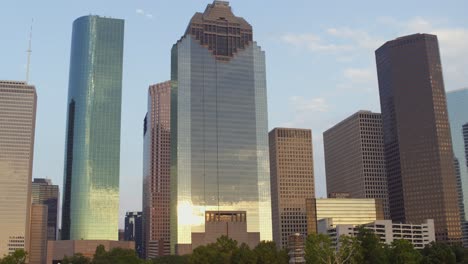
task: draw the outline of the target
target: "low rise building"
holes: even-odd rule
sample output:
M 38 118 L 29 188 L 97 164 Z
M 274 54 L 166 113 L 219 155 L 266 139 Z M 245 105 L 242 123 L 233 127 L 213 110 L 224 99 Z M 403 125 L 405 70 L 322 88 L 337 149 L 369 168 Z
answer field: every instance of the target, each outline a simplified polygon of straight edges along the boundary
M 135 245 L 134 241 L 121 241 L 99 240 L 58 240 L 56 241 L 48 241 L 47 252 L 47 264 L 55 264 L 61 262 L 65 256 L 72 256 L 79 253 L 86 257 L 91 258 L 95 255 L 96 249 L 99 245 L 103 245 L 106 251 L 116 248 L 129 249 L 134 249 Z
M 382 200 L 378 199 L 356 198 L 311 198 L 306 200 L 307 224 L 307 230 L 308 234 L 317 233 L 317 222 L 322 219 L 329 218 L 333 218 L 334 225 L 346 225 L 348 224 L 353 225 L 366 224 L 378 220 L 384 220 L 384 212 Z
M 394 240 L 398 240 L 402 239 L 411 242 L 415 249 L 422 249 L 431 242 L 435 241 L 434 220 L 430 219 L 425 220 L 422 224 L 410 224 L 394 223 L 390 220 L 378 220 L 363 225 L 343 224 L 334 225 L 334 220 L 331 218 L 320 219 L 318 223 L 318 233 L 324 234 L 328 234 L 331 238 L 335 246 L 337 246 L 339 238 L 344 235 L 347 236 L 355 236 L 359 231 L 359 226 L 362 226 L 367 229 L 371 230 L 379 237 L 381 242 L 387 244 L 391 244 Z

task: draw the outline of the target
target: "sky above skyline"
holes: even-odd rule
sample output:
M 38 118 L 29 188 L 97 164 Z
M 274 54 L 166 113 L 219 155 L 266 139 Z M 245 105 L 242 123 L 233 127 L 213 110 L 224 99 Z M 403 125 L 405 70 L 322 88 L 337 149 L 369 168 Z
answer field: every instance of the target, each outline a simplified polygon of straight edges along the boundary
M 374 1 L 370 0 L 348 1 L 323 1 L 301 0 L 294 1 L 232 0 L 231 5 L 236 15 L 244 17 L 253 27 L 255 40 L 266 51 L 269 119 L 269 127 L 287 127 L 310 128 L 313 134 L 316 197 L 326 197 L 326 191 L 322 132 L 359 110 L 380 111 L 374 51 L 388 40 L 411 33 L 429 33 L 438 34 L 446 91 L 468 87 L 467 71 L 468 67 L 468 2 L 464 0 Z M 30 82 L 36 86 L 38 101 L 33 178 L 51 178 L 61 188 L 63 179 L 66 111 L 72 23 L 77 17 L 92 14 L 125 19 L 125 35 L 122 118 L 120 188 L 120 212 L 141 210 L 143 121 L 147 106 L 147 90 L 149 85 L 170 79 L 170 48 L 183 34 L 190 19 L 195 12 L 202 12 L 210 1 L 192 0 L 169 1 L 129 0 L 71 1 L 49 0 L 36 1 L 5 0 L 1 1 L 0 31 L 2 38 L 0 42 L 0 80 L 24 80 L 26 72 L 26 55 L 30 25 L 33 18 L 32 58 Z

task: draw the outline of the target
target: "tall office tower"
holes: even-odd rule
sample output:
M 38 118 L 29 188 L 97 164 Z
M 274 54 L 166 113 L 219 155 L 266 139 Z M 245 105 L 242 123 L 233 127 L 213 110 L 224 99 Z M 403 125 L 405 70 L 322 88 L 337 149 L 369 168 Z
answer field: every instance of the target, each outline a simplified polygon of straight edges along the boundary
M 461 237 L 455 173 L 453 163 L 453 153 L 439 50 L 437 37 L 429 34 L 415 34 L 388 41 L 376 51 L 376 57 L 383 125 L 386 166 L 388 181 L 390 213 L 393 221 L 411 223 L 419 223 L 427 219 L 434 219 L 436 230 L 436 240 L 444 242 L 459 242 Z
M 51 179 L 35 178 L 32 183 L 32 202 L 35 204 L 42 204 L 47 205 L 48 210 L 47 217 L 48 221 L 47 228 L 47 240 L 57 240 L 58 217 L 59 199 L 59 185 L 53 185 Z
M 62 210 L 62 240 L 118 240 L 120 136 L 121 118 L 122 74 L 124 27 L 124 21 L 120 19 L 115 19 L 96 16 L 83 16 L 74 21 L 73 26 L 68 97 L 67 132 L 66 138 L 63 201 Z
M 150 86 L 148 93 L 148 111 L 144 120 L 143 188 L 143 253 L 142 257 L 151 258 L 170 254 L 170 159 L 171 155 L 170 150 L 170 141 L 171 137 L 170 124 L 171 88 L 171 81 Z
M 33 203 L 31 207 L 31 223 L 30 230 L 31 236 L 29 255 L 29 264 L 42 264 L 46 263 L 47 252 L 48 230 L 48 210 L 47 205 L 43 204 L 35 204 Z
M 192 18 L 183 37 L 172 48 L 172 76 L 173 84 L 171 98 L 171 209 L 171 252 L 182 254 L 191 251 L 192 235 L 205 232 L 205 211 L 245 211 L 247 219 L 247 231 L 261 240 L 272 240 L 272 234 L 268 139 L 265 54 L 253 40 L 252 27 L 247 21 L 234 15 L 228 2 L 216 1 L 208 5 L 204 13 L 196 13 Z
M 296 234 L 307 235 L 306 198 L 315 198 L 312 141 L 312 134 L 310 129 L 276 128 L 269 132 L 269 140 L 271 183 L 271 195 L 273 231 L 273 238 L 277 245 L 283 248 L 287 248 L 290 236 Z
M 468 220 L 468 164 L 466 161 L 465 149 L 464 148 L 463 125 L 468 122 L 468 88 L 464 88 L 455 91 L 447 92 L 447 104 L 453 148 L 454 158 L 458 163 L 459 175 L 461 182 L 461 186 L 463 202 L 463 210 L 464 214 L 460 215 L 463 221 Z
M 37 98 L 35 87 L 24 82 L 10 81 L 0 81 L 0 228 L 0 256 L 13 252 L 17 249 L 22 249 L 29 250 L 29 230 L 30 222 L 31 188 L 36 112 Z
M 387 180 L 385 168 L 384 148 L 382 124 L 382 118 L 380 113 L 373 113 L 369 111 L 359 111 L 339 123 L 323 133 L 324 144 L 327 190 L 328 193 L 348 193 L 354 198 L 374 198 L 382 200 L 384 208 L 385 219 L 390 219 L 390 212 L 388 206 L 388 201 Z
M 124 240 L 127 241 L 135 241 L 135 250 L 137 253 L 139 257 L 141 257 L 143 248 L 142 247 L 142 237 L 144 234 L 142 228 L 142 212 L 127 212 L 125 217 L 125 221 Z

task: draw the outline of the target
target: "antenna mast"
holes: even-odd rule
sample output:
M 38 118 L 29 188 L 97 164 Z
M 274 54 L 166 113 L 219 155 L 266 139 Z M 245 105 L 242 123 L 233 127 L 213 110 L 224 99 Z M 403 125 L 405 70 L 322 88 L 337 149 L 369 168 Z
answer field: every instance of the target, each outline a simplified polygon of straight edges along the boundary
M 32 42 L 32 36 L 33 20 L 32 20 L 30 29 L 29 44 L 27 52 L 28 54 L 27 58 L 26 75 L 26 83 L 27 85 L 29 80 L 30 64 L 32 50 L 31 48 Z

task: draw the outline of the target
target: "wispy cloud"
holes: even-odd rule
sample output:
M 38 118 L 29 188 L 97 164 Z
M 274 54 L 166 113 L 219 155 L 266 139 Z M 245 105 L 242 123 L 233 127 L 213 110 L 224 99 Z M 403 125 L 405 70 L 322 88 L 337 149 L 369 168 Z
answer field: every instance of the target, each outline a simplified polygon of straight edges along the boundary
M 315 98 L 307 98 L 300 96 L 293 96 L 289 98 L 289 100 L 291 104 L 298 112 L 302 112 L 306 111 L 310 113 L 317 112 L 326 112 L 329 110 L 329 106 L 326 101 L 325 98 L 321 97 Z
M 465 44 L 468 43 L 468 28 L 447 26 L 444 21 L 436 20 L 431 20 L 421 17 L 415 17 L 406 21 L 400 21 L 390 17 L 384 17 L 377 20 L 381 23 L 394 28 L 403 35 L 418 33 L 428 33 L 437 35 L 439 41 L 442 63 L 445 75 L 446 89 L 451 90 L 459 88 L 467 85 L 466 70 L 468 67 L 468 46 Z
M 371 35 L 369 32 L 359 29 L 354 29 L 347 27 L 340 28 L 330 28 L 325 31 L 331 36 L 349 41 L 354 48 L 374 49 L 380 45 L 383 41 L 379 38 Z
M 136 9 L 136 14 L 142 16 L 147 17 L 145 18 L 152 19 L 153 17 L 154 16 L 150 13 L 147 13 L 145 10 L 141 9 Z
M 327 43 L 317 36 L 313 34 L 297 34 L 287 33 L 289 34 L 284 34 L 281 38 L 283 42 L 298 47 L 302 48 L 306 48 L 311 51 L 316 52 L 336 52 L 349 51 L 353 48 L 351 46 L 329 43 Z
M 375 80 L 376 72 L 370 68 L 348 68 L 344 70 L 343 74 L 346 79 L 352 82 L 359 83 L 367 83 L 374 82 Z

